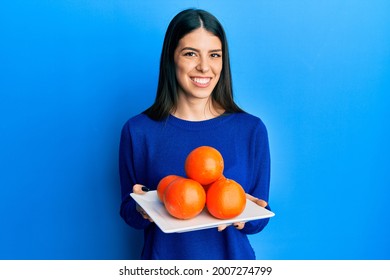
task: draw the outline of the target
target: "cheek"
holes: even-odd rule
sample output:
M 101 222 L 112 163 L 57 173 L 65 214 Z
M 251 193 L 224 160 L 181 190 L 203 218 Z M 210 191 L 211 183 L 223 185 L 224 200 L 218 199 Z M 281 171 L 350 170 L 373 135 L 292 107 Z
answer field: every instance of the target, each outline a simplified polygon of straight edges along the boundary
M 222 71 L 222 63 L 215 63 L 213 66 L 213 70 L 214 74 L 220 76 L 220 75 Z
M 185 81 L 185 77 L 186 75 L 185 70 L 181 67 L 180 67 L 177 65 L 175 69 L 176 79 L 179 84 L 181 84 Z
M 219 69 L 216 69 L 214 73 L 215 75 L 218 79 L 217 79 L 218 81 L 220 77 L 222 72 L 222 68 L 217 68 Z
M 180 62 L 176 64 L 175 69 L 177 77 L 185 75 L 185 74 L 189 72 L 188 67 L 189 69 L 188 64 L 180 63 Z
M 182 87 L 186 85 L 188 82 L 187 78 L 188 74 L 188 69 L 186 65 L 182 63 L 183 64 L 178 63 L 175 65 L 175 69 L 176 79 L 177 83 Z

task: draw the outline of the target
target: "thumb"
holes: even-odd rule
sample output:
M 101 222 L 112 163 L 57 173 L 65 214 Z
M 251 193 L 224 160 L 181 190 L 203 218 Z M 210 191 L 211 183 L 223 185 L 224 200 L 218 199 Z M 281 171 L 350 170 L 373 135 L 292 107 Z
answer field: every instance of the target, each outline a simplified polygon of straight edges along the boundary
M 253 202 L 260 206 L 264 208 L 265 207 L 269 204 L 265 201 L 261 199 L 255 197 L 247 193 L 246 192 L 246 197 Z
M 146 187 L 140 184 L 135 184 L 133 187 L 133 193 L 140 194 L 144 194 L 144 193 L 149 191 L 150 190 Z

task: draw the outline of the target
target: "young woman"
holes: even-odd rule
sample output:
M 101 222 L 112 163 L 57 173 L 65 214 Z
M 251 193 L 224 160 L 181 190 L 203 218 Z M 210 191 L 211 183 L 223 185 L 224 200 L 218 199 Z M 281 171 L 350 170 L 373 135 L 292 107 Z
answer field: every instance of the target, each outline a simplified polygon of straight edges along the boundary
M 134 228 L 144 230 L 144 244 L 141 259 L 255 259 L 255 253 L 246 235 L 260 232 L 268 224 L 268 219 L 259 220 L 215 228 L 182 233 L 174 233 L 166 234 L 161 231 L 130 196 L 130 192 L 140 192 L 146 188 L 155 189 L 159 181 L 167 175 L 173 174 L 185 176 L 184 163 L 186 157 L 194 148 L 205 145 L 214 147 L 222 153 L 225 165 L 224 176 L 242 184 L 248 197 L 260 205 L 269 209 L 268 203 L 270 174 L 270 156 L 266 127 L 260 119 L 245 112 L 237 106 L 233 99 L 228 47 L 224 30 L 218 20 L 208 12 L 196 9 L 188 9 L 177 14 L 168 26 L 163 45 L 157 93 L 154 104 L 144 112 L 131 118 L 124 126 L 121 135 L 119 160 L 122 197 L 120 213 L 125 222 Z

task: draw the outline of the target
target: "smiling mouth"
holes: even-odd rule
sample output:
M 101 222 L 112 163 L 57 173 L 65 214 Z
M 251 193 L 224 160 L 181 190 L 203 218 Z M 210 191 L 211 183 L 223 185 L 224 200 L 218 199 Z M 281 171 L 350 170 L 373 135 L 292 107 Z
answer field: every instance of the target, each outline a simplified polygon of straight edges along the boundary
M 208 77 L 202 78 L 198 77 L 191 77 L 191 80 L 197 85 L 203 87 L 207 86 L 210 83 L 211 79 L 212 78 Z

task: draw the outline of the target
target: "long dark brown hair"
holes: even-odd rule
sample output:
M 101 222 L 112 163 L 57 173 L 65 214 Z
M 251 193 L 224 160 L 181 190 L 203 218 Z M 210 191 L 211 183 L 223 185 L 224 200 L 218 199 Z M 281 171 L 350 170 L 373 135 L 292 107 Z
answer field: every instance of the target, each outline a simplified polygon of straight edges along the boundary
M 221 74 L 219 80 L 212 93 L 212 99 L 225 110 L 225 113 L 244 112 L 234 101 L 233 96 L 232 84 L 228 46 L 225 32 L 222 26 L 216 17 L 206 11 L 198 9 L 188 9 L 179 13 L 173 18 L 168 27 L 165 36 L 160 61 L 160 67 L 158 84 L 156 97 L 152 106 L 147 109 L 144 113 L 148 115 L 151 119 L 160 120 L 165 119 L 176 108 L 178 96 L 177 83 L 175 70 L 174 55 L 175 50 L 178 46 L 179 40 L 189 33 L 198 28 L 202 27 L 219 38 L 222 44 L 222 54 L 223 64 Z

